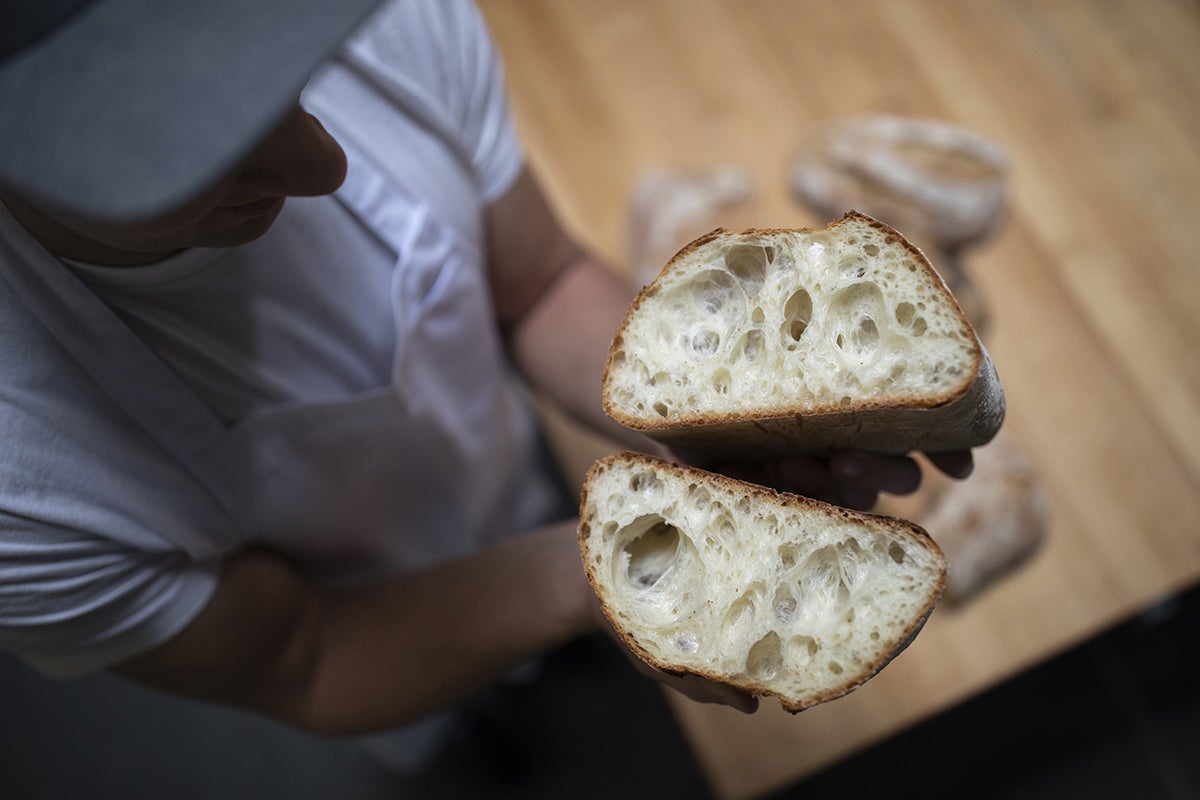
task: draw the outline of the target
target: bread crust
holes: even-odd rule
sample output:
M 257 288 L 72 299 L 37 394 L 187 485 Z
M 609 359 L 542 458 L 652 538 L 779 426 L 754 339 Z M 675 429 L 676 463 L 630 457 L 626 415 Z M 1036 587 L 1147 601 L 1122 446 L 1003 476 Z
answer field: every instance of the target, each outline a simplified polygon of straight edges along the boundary
M 985 352 L 979 375 L 959 398 L 947 404 L 930 408 L 885 407 L 866 404 L 858 408 L 820 414 L 791 414 L 784 416 L 727 415 L 709 422 L 671 425 L 642 431 L 681 454 L 700 460 L 717 456 L 733 459 L 760 459 L 765 457 L 801 453 L 821 455 L 837 450 L 852 449 L 897 455 L 912 451 L 935 453 L 969 449 L 987 444 L 999 430 L 1005 414 L 1005 402 L 993 364 Z
M 782 492 L 720 474 L 638 453 L 626 451 L 611 455 L 594 463 L 589 470 L 582 490 L 578 534 L 581 555 L 588 580 L 601 603 L 602 612 L 624 644 L 640 659 L 655 669 L 677 676 L 692 674 L 761 697 L 776 696 L 784 709 L 793 714 L 816 705 L 848 694 L 875 675 L 911 644 L 936 606 L 946 586 L 946 563 L 940 547 L 923 528 L 906 520 L 855 511 L 797 495 Z M 589 512 L 589 493 L 594 480 L 602 472 L 619 466 L 637 466 L 670 473 L 696 483 L 723 486 L 743 495 L 765 501 L 773 505 L 786 506 L 873 526 L 882 526 L 932 555 L 941 568 L 935 589 L 900 638 L 896 646 L 837 685 L 821 694 L 802 701 L 793 701 L 763 684 L 747 680 L 735 681 L 724 675 L 665 662 L 654 656 L 631 634 L 625 629 L 606 601 L 605 584 L 595 573 L 590 553 L 590 541 L 594 528 Z
M 605 366 L 603 408 L 610 417 L 622 425 L 640 431 L 684 454 L 704 457 L 758 457 L 800 452 L 818 454 L 841 449 L 859 449 L 887 453 L 956 451 L 984 445 L 1000 430 L 1005 414 L 1005 400 L 999 378 L 989 354 L 944 281 L 922 251 L 889 226 L 866 215 L 853 211 L 823 228 L 775 229 L 750 229 L 736 234 L 719 228 L 687 244 L 667 263 L 658 279 L 641 289 L 614 337 Z M 624 413 L 612 400 L 608 388 L 618 353 L 623 351 L 625 334 L 642 303 L 659 292 L 663 276 L 695 252 L 718 239 L 726 237 L 813 233 L 832 230 L 851 222 L 863 223 L 883 233 L 887 242 L 904 248 L 942 291 L 953 309 L 961 334 L 971 345 L 971 366 L 956 383 L 945 388 L 881 401 L 867 399 L 804 409 L 782 406 L 751 413 L 681 412 L 669 420 L 653 420 Z

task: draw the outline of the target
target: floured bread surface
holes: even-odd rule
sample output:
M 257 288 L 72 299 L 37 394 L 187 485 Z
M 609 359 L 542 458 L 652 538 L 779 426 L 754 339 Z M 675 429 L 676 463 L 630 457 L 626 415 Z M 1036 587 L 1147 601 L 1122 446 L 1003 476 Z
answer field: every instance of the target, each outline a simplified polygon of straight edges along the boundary
M 943 282 L 920 252 L 888 226 L 854 212 L 822 230 L 752 230 L 741 233 L 715 232 L 692 243 L 674 257 L 634 303 L 610 350 L 604 385 L 605 408 L 613 418 L 631 428 L 648 430 L 732 420 L 847 413 L 883 409 L 927 409 L 947 405 L 964 396 L 979 376 L 986 357 L 975 334 Z
M 921 529 L 907 522 L 857 513 L 637 454 L 624 453 L 596 462 L 588 476 L 581 511 L 580 539 L 585 568 L 609 619 L 634 652 L 659 669 L 698 674 L 757 695 L 777 695 L 786 709 L 797 711 L 848 692 L 872 676 L 910 642 L 936 603 L 945 581 L 945 563 L 938 548 Z

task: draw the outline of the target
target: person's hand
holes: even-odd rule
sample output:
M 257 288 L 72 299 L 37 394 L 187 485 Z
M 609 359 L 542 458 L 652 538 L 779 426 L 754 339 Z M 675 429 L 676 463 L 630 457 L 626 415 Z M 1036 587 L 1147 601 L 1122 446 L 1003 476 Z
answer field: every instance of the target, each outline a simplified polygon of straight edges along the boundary
M 860 451 L 842 451 L 826 457 L 796 455 L 755 462 L 744 461 L 716 462 L 700 465 L 707 469 L 749 482 L 859 510 L 870 510 L 876 503 L 880 492 L 902 495 L 914 493 L 921 483 L 921 468 L 912 457 L 900 455 L 885 455 Z M 926 455 L 933 465 L 950 477 L 960 479 L 967 477 L 973 469 L 972 453 L 968 450 Z

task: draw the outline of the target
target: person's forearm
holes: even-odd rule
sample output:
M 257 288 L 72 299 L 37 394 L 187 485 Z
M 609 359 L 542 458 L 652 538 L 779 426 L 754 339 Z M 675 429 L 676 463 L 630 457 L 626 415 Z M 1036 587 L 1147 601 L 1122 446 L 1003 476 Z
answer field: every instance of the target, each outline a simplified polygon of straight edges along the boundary
M 187 628 L 165 644 L 112 668 L 134 681 L 174 694 L 258 711 L 288 724 L 323 734 L 352 734 L 398 726 L 459 702 L 518 664 L 596 627 L 595 601 L 580 560 L 574 520 L 516 537 L 463 559 L 345 591 L 324 589 L 301 576 L 287 560 L 269 551 L 248 550 L 229 559 L 213 599 Z
M 595 600 L 583 574 L 572 524 L 563 524 L 516 538 L 468 558 L 365 588 L 326 595 L 317 656 L 307 692 L 304 727 L 326 733 L 353 733 L 405 723 L 450 706 L 503 676 L 508 669 L 594 628 L 596 617 L 591 607 Z
M 510 347 L 521 369 L 535 389 L 546 396 L 576 419 L 625 446 L 641 449 L 652 447 L 649 440 L 616 424 L 604 414 L 601 400 L 602 380 L 608 351 L 614 336 L 637 292 L 629 281 L 592 256 L 581 251 L 509 332 Z

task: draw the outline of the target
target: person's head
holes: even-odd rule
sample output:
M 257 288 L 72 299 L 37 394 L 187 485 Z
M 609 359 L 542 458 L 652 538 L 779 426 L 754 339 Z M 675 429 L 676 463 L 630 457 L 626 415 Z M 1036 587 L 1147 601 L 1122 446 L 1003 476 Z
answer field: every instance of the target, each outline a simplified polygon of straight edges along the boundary
M 182 249 L 193 247 L 230 247 L 250 242 L 269 230 L 287 197 L 323 195 L 335 191 L 344 179 L 346 167 L 345 153 L 315 117 L 296 104 L 280 123 L 231 170 L 183 204 L 143 216 L 122 219 L 102 218 L 41 206 L 0 187 L 0 198 L 17 220 L 58 255 L 101 264 L 128 265 L 152 263 Z
M 337 143 L 296 101 L 311 72 L 365 14 L 375 0 L 155 0 L 6 0 L 0 11 L 0 197 L 11 212 L 37 235 L 51 234 L 75 250 L 59 254 L 115 263 L 144 263 L 188 246 L 229 246 L 254 239 L 269 227 L 286 197 L 333 192 L 344 176 L 345 157 Z

